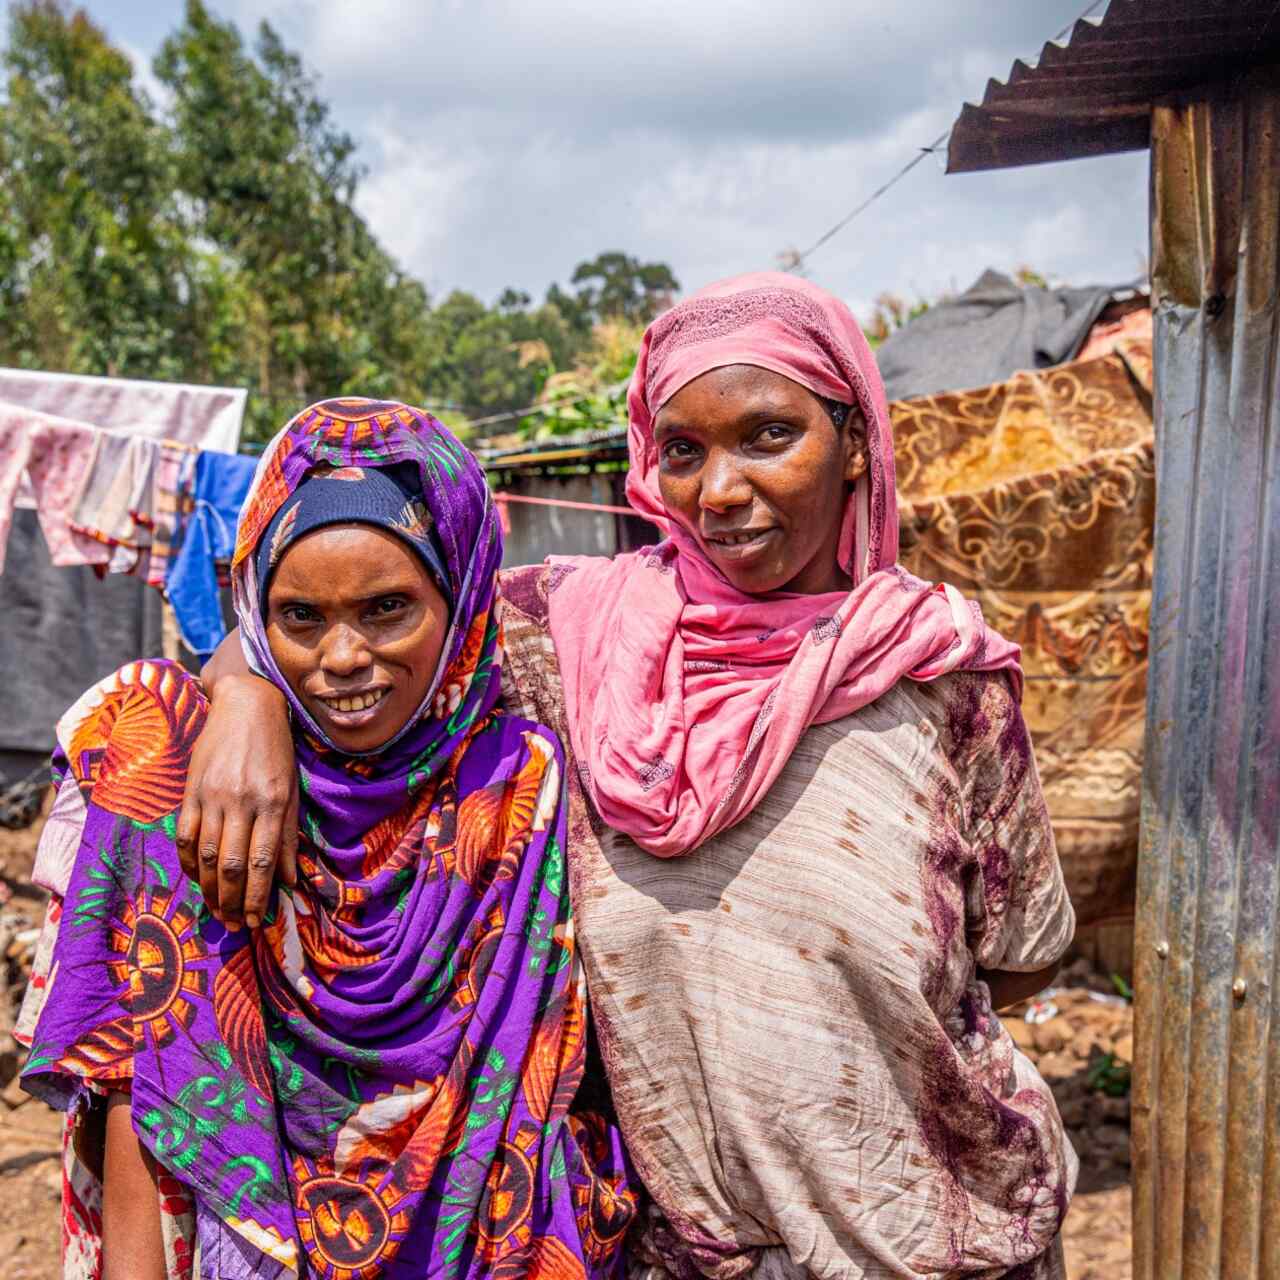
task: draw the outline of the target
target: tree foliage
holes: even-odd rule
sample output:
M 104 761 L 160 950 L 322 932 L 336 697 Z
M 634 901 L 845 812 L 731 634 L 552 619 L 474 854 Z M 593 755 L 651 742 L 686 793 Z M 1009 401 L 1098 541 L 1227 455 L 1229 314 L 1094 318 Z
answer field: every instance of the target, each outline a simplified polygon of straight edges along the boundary
M 667 264 L 660 263 L 643 263 L 619 251 L 601 253 L 595 260 L 580 264 L 573 273 L 572 282 L 581 286 L 576 293 L 576 303 L 595 321 L 620 320 L 646 325 L 661 311 L 669 307 L 680 287 Z
M 305 66 L 265 22 L 251 44 L 198 0 L 187 0 L 182 22 L 164 43 L 153 66 L 167 99 L 159 106 L 138 86 L 130 60 L 85 13 L 53 0 L 29 0 L 11 7 L 9 41 L 0 58 L 0 363 L 62 371 L 235 384 L 250 389 L 247 435 L 263 440 L 309 399 L 357 393 L 450 404 L 474 418 L 522 408 L 540 395 L 549 377 L 595 357 L 597 324 L 606 319 L 647 320 L 679 288 L 668 267 L 609 252 L 578 266 L 571 291 L 553 285 L 542 303 L 510 288 L 491 307 L 471 294 L 454 291 L 433 307 L 425 291 L 381 246 L 353 204 L 363 173 L 352 138 L 338 127 Z

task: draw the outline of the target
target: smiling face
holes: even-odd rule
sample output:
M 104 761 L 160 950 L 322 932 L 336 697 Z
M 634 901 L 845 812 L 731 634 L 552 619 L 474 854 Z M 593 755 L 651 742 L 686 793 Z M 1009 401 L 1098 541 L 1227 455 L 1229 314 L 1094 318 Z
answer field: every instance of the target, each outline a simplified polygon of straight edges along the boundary
M 337 749 L 355 755 L 377 750 L 403 728 L 426 696 L 436 672 L 449 627 L 448 605 L 419 557 L 400 538 L 372 526 L 349 524 L 321 528 L 298 539 L 284 554 L 274 572 L 268 592 L 267 639 L 276 664 L 296 696 Z
M 689 531 L 710 560 L 736 589 L 752 595 L 781 590 L 809 594 L 848 589 L 850 582 L 837 560 L 841 523 L 851 484 L 866 471 L 866 453 L 855 410 L 843 428 L 837 428 L 825 404 L 810 391 L 780 374 L 749 365 L 732 365 L 711 370 L 686 384 L 664 404 L 653 422 L 659 457 L 659 487 L 666 511 Z

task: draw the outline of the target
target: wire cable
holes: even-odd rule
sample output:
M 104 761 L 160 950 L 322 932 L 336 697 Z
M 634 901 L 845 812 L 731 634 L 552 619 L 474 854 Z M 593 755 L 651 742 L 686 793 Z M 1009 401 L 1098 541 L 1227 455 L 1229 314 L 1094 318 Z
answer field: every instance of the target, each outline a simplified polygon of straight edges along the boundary
M 798 271 L 809 257 L 852 222 L 900 181 L 928 155 L 936 153 L 949 139 L 950 132 L 949 128 L 930 144 L 924 147 L 892 176 L 821 236 L 806 250 L 788 255 L 783 269 L 790 272 Z M 1055 43 L 1074 30 L 1075 26 L 1089 17 L 1107 1 L 1095 0 L 1077 18 L 1052 37 L 1050 42 Z

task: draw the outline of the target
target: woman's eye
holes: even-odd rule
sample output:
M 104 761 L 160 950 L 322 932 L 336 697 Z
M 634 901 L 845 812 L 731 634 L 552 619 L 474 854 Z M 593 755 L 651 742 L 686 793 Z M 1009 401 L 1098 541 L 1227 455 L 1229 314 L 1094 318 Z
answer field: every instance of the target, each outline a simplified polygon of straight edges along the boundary
M 373 607 L 374 616 L 385 617 L 395 616 L 403 610 L 405 603 L 403 599 L 398 597 L 389 597 L 377 601 Z
M 290 605 L 281 610 L 285 620 L 295 625 L 301 625 L 316 621 L 316 616 L 312 610 L 300 605 Z
M 663 457 L 669 461 L 676 462 L 685 461 L 696 455 L 696 449 L 689 441 L 676 439 L 666 442 L 662 448 Z
M 792 437 L 792 429 L 785 424 L 767 424 L 757 436 L 757 440 L 765 444 L 779 444 L 788 442 Z

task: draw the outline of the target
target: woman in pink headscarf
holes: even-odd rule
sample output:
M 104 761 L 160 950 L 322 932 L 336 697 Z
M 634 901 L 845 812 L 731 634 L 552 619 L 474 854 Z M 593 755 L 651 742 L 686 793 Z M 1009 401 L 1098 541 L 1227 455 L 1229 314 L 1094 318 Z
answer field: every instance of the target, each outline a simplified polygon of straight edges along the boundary
M 630 395 L 630 503 L 667 535 L 659 546 L 612 559 L 562 558 L 504 574 L 505 698 L 514 710 L 559 730 L 577 766 L 569 771 L 571 889 L 596 1032 L 623 1135 L 653 1203 L 630 1244 L 632 1279 L 971 1277 L 1055 1280 L 1063 1275 L 1058 1234 L 1077 1170 L 1050 1093 L 993 1011 L 1044 986 L 1071 938 L 1073 922 L 1021 712 L 1018 655 L 952 587 L 919 581 L 898 567 L 893 442 L 883 387 L 862 333 L 845 305 L 805 280 L 768 273 L 713 284 L 661 316 L 646 332 Z M 184 834 L 210 856 L 240 862 L 251 847 L 268 875 L 292 772 L 282 711 L 228 653 L 205 673 L 217 681 L 213 712 L 191 769 Z

